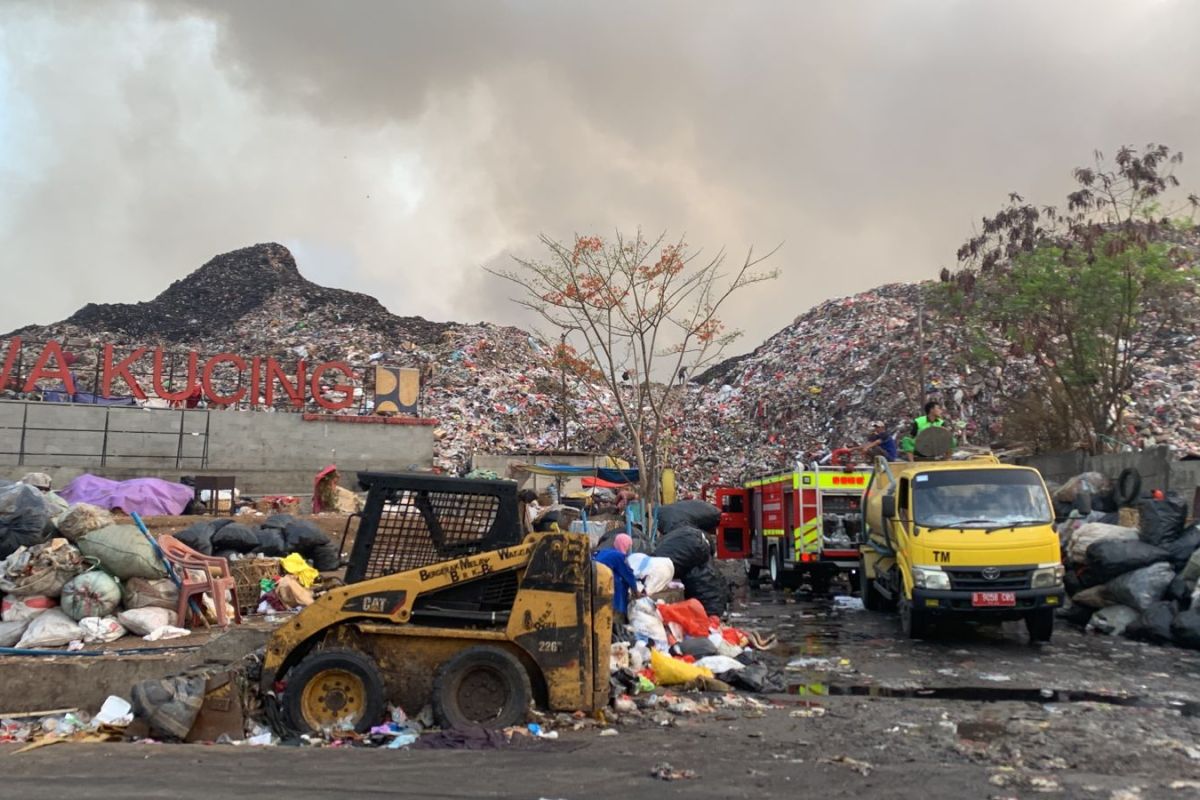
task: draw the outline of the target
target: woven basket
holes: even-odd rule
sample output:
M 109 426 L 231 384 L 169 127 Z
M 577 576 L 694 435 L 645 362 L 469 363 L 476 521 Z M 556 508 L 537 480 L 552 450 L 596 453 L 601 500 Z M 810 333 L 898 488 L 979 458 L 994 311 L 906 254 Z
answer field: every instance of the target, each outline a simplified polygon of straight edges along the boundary
M 245 614 L 254 613 L 259 604 L 261 591 L 260 581 L 265 578 L 273 578 L 281 573 L 280 559 L 257 557 L 237 560 L 229 562 L 231 575 L 234 579 L 241 613 Z

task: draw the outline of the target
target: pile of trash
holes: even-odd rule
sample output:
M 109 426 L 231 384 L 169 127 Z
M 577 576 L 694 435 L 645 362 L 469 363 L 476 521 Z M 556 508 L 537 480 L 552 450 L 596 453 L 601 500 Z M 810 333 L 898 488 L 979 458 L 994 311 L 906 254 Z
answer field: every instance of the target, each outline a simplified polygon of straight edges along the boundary
M 717 616 L 708 614 L 702 604 L 695 598 L 673 603 L 641 597 L 630 606 L 628 630 L 616 633 L 611 656 L 612 681 L 616 697 L 613 707 L 620 713 L 633 711 L 630 697 L 655 693 L 659 687 L 726 693 L 739 689 L 754 692 L 784 692 L 787 686 L 782 671 L 762 659 L 759 652 L 773 648 L 776 639 L 723 624 Z
M 1076 509 L 1070 518 L 1058 525 L 1066 571 L 1065 583 L 1071 604 L 1060 613 L 1067 619 L 1097 634 L 1125 636 L 1140 641 L 1200 649 L 1200 593 L 1196 590 L 1200 577 L 1200 526 L 1187 526 L 1188 507 L 1177 495 L 1158 492 L 1142 497 L 1134 508 L 1109 511 L 1095 510 L 1082 517 Z M 1063 502 L 1061 489 L 1055 501 Z
M 926 388 L 918 388 L 917 311 L 928 284 L 891 284 L 852 296 L 830 300 L 808 311 L 742 359 L 727 361 L 700 377 L 700 383 L 690 385 L 687 409 L 678 421 L 683 483 L 694 486 L 715 479 L 728 482 L 794 465 L 847 444 L 862 444 L 872 420 L 881 419 L 893 429 L 917 415 L 926 394 L 940 398 L 958 429 L 960 444 L 989 444 L 1000 437 L 1005 401 L 1033 378 L 1031 359 L 1013 357 L 1000 366 L 971 367 L 958 348 L 963 341 L 957 322 L 926 310 L 924 321 L 926 342 Z
M 1010 351 L 1002 364 L 986 365 L 971 353 L 971 338 L 963 335 L 961 321 L 924 304 L 925 386 L 919 386 L 918 311 L 931 284 L 888 284 L 851 296 L 829 300 L 807 311 L 748 355 L 723 361 L 688 384 L 684 409 L 675 422 L 681 484 L 694 487 L 715 480 L 727 483 L 785 468 L 845 445 L 865 443 L 870 421 L 880 419 L 894 430 L 911 423 L 926 399 L 938 399 L 944 404 L 961 445 L 1020 448 L 1023 442 L 1008 440 L 1002 424 L 1011 403 L 1040 383 L 1031 355 Z M 1195 331 L 1164 329 L 1133 380 L 1130 395 L 1131 403 L 1116 438 L 1136 449 L 1167 445 L 1180 455 L 1200 452 L 1200 338 Z M 1200 227 L 1175 236 L 1174 243 L 1200 254 Z M 1006 341 L 993 334 L 988 346 L 997 353 L 1009 349 Z M 1178 303 L 1196 304 L 1195 293 L 1180 293 Z
M 422 375 L 420 415 L 437 420 L 435 466 L 454 473 L 467 471 L 474 453 L 571 448 L 604 452 L 613 441 L 614 398 L 603 386 L 556 365 L 553 346 L 524 330 L 484 323 L 472 325 L 395 316 L 368 295 L 318 286 L 302 277 L 290 252 L 280 244 L 260 244 L 218 256 L 147 303 L 88 305 L 63 322 L 14 331 L 28 340 L 60 340 L 76 358 L 71 367 L 82 392 L 91 392 L 103 343 L 132 347 L 164 340 L 180 351 L 229 352 L 274 357 L 289 370 L 298 359 L 348 361 L 360 373 L 353 407 L 338 413 L 372 413 L 371 364 L 418 368 Z M 830 300 L 804 313 L 746 357 L 728 359 L 679 390 L 686 396 L 672 423 L 672 460 L 684 485 L 696 487 L 715 478 L 726 483 L 777 469 L 848 443 L 861 443 L 871 419 L 898 426 L 915 417 L 924 399 L 935 396 L 944 403 L 961 445 L 991 446 L 1005 443 L 1001 424 L 1010 402 L 1037 383 L 1031 355 L 1014 354 L 999 365 L 981 365 L 969 352 L 958 320 L 927 307 L 924 314 L 926 386 L 919 386 L 918 311 L 928 284 L 890 284 L 852 296 Z M 1200 452 L 1200 395 L 1194 375 L 1200 359 L 1200 337 L 1171 330 L 1151 353 L 1131 392 L 1133 403 L 1119 438 L 1136 447 L 1167 444 L 1179 452 Z M 1196 235 L 1187 234 L 1187 245 L 1200 249 Z M 998 337 L 991 344 L 1002 351 L 1006 344 Z
M 435 466 L 451 473 L 465 472 L 473 454 L 562 448 L 562 417 L 565 410 L 569 443 L 573 449 L 588 449 L 612 434 L 604 428 L 614 404 L 603 389 L 568 373 L 566 397 L 552 347 L 524 330 L 484 323 L 469 325 L 393 315 L 371 296 L 318 286 L 302 277 L 289 250 L 278 244 L 260 244 L 218 256 L 147 303 L 88 305 L 61 323 L 27 327 L 11 333 L 30 341 L 61 341 L 70 355 L 79 392 L 92 392 L 104 343 L 127 347 L 165 341 L 170 352 L 193 349 L 203 354 L 226 352 L 276 358 L 287 372 L 299 361 L 341 360 L 354 365 L 362 384 L 354 387 L 355 404 L 339 414 L 372 413 L 373 364 L 417 368 L 422 372 L 420 415 L 437 420 Z M 218 371 L 213 382 L 223 393 L 231 393 L 237 384 Z M 142 405 L 166 404 L 153 396 Z M 140 381 L 149 392 L 150 380 Z
M 151 536 L 134 524 L 124 524 L 110 510 L 86 503 L 69 504 L 55 493 L 20 482 L 0 487 L 0 646 L 31 650 L 64 647 L 79 651 L 88 645 L 112 642 L 132 633 L 152 642 L 189 635 L 178 616 L 180 579 L 187 577 L 172 568 Z M 273 515 L 255 530 L 228 519 L 200 520 L 176 536 L 202 554 L 226 557 L 236 577 L 245 558 L 270 565 L 251 586 L 238 587 L 238 602 L 251 601 L 249 609 L 272 614 L 310 605 L 319 571 L 337 569 L 341 561 L 338 545 L 314 524 L 285 515 Z M 194 610 L 208 620 L 219 620 L 214 598 L 204 593 Z M 232 596 L 220 600 L 231 605 Z

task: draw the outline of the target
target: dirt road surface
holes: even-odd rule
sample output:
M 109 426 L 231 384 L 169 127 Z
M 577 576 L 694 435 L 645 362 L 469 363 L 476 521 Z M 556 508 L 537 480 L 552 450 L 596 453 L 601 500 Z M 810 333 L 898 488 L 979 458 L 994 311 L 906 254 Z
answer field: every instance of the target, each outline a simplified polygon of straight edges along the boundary
M 1144 798 L 1200 798 L 1200 654 L 1087 635 L 1061 624 L 1051 645 L 1030 647 L 1022 625 L 947 628 L 933 641 L 903 642 L 895 618 L 826 602 L 756 591 L 741 601 L 733 623 L 779 634 L 783 643 L 774 653 L 791 689 L 767 709 L 731 708 L 695 715 L 671 715 L 665 728 L 647 714 L 616 726 L 617 735 L 601 736 L 598 728 L 561 731 L 560 740 L 490 751 L 408 751 L 138 744 L 58 745 L 14 756 L 15 745 L 0 750 L 2 796 L 32 800 L 47 798 L 311 798 L 403 796 L 435 798 L 759 798 L 776 797 L 941 799 L 1041 797 L 1137 800 Z M 696 776 L 666 782 L 650 775 L 663 762 Z

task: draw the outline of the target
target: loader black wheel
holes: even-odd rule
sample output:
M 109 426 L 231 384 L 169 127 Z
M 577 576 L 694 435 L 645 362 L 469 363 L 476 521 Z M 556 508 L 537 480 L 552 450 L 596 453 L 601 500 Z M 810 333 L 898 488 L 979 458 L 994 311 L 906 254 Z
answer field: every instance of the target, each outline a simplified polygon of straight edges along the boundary
M 301 734 L 349 728 L 362 733 L 379 722 L 384 715 L 386 703 L 383 680 L 378 668 L 371 658 L 356 650 L 341 648 L 314 651 L 289 672 L 282 705 L 288 725 Z
M 466 648 L 450 659 L 438 670 L 433 684 L 432 705 L 436 721 L 444 728 L 480 727 L 497 729 L 523 723 L 533 696 L 529 676 L 517 657 L 500 648 L 484 646 Z

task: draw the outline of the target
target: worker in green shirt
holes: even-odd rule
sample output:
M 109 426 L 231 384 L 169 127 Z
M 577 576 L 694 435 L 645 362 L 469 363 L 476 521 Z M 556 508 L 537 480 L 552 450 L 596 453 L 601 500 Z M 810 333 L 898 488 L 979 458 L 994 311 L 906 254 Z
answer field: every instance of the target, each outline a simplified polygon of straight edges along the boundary
M 914 419 L 909 435 L 902 438 L 900 447 L 907 459 L 911 461 L 915 456 L 915 439 L 925 429 L 931 427 L 944 427 L 946 422 L 942 405 L 937 400 L 930 400 L 924 406 L 924 415 Z

